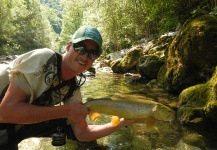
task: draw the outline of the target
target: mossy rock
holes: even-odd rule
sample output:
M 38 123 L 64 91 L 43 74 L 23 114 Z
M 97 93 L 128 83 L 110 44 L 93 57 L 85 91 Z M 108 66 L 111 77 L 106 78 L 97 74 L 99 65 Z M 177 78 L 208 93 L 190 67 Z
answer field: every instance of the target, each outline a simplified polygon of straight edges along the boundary
M 161 67 L 164 63 L 164 60 L 163 60 L 159 57 L 155 55 L 150 55 L 148 56 L 144 56 L 139 59 L 138 68 L 138 70 L 141 76 L 144 77 L 148 78 L 149 79 L 156 79 L 159 71 Z
M 213 101 L 207 103 L 207 104 L 204 108 L 205 114 L 207 118 L 212 120 L 213 122 L 217 123 L 217 100 L 213 100 Z
M 186 135 L 183 137 L 184 142 L 190 145 L 200 147 L 198 148 L 205 149 L 206 147 L 206 141 L 203 137 L 203 136 L 200 135 L 195 133 L 191 133 Z
M 189 21 L 185 24 L 183 26 L 179 32 L 170 45 L 168 51 L 164 54 L 166 54 L 166 72 L 164 76 L 164 82 L 162 82 L 163 86 L 168 91 L 172 93 L 180 93 L 184 89 L 190 86 L 206 82 L 211 76 L 214 71 L 217 64 L 217 18 L 213 15 L 203 15 L 193 19 Z
M 191 107 L 186 106 L 179 108 L 177 112 L 177 114 L 179 118 L 180 121 L 184 124 L 188 124 L 194 126 L 194 125 L 199 123 L 203 123 L 203 118 L 200 116 L 203 116 L 203 109 L 201 108 Z
M 193 86 L 186 89 L 181 92 L 179 96 L 179 105 L 178 116 L 182 121 L 187 122 L 188 122 L 196 117 L 201 117 L 206 121 L 208 120 L 214 123 L 217 123 L 217 76 L 217 68 L 216 66 L 216 70 L 213 74 L 212 78 L 208 81 L 206 83 Z M 198 116 L 194 110 L 198 108 L 201 108 L 202 110 L 200 114 Z
M 136 67 L 138 63 L 138 60 L 142 54 L 142 49 L 143 51 L 142 47 L 136 47 L 132 49 L 122 58 L 119 58 L 119 59 L 111 63 L 111 67 L 113 72 L 116 73 L 127 73 L 133 70 L 136 70 Z

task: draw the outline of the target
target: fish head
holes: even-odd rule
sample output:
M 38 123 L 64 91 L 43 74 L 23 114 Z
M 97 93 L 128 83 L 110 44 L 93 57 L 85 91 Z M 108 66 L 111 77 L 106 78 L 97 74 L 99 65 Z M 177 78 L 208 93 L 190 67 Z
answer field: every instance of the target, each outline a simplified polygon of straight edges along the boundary
M 163 121 L 171 121 L 175 119 L 175 111 L 174 111 L 170 108 L 164 105 L 160 104 L 156 104 L 152 110 L 153 115 L 155 119 Z

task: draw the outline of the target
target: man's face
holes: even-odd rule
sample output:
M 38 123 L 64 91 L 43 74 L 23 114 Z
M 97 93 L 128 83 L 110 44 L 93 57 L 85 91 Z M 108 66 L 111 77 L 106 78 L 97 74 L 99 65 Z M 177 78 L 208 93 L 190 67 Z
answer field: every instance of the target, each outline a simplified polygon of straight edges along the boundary
M 67 52 L 65 56 L 65 58 L 67 66 L 73 74 L 77 74 L 82 72 L 86 70 L 91 67 L 94 61 L 94 59 L 91 59 L 88 55 L 88 53 L 80 54 L 74 50 L 73 44 L 71 44 L 67 46 Z M 98 48 L 97 44 L 94 41 L 90 40 L 86 40 L 79 44 L 82 45 L 87 51 L 91 51 L 99 49 Z

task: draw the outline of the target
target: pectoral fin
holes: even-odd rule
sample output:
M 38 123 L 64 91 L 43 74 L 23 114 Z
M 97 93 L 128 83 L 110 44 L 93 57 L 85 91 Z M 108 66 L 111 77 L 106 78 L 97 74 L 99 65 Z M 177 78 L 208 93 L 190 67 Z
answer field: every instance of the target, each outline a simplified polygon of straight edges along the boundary
M 89 118 L 90 118 L 92 122 L 94 122 L 99 118 L 101 114 L 96 112 L 90 112 L 89 114 Z
M 112 118 L 111 122 L 113 126 L 116 126 L 120 124 L 120 118 L 117 116 L 112 116 Z
M 152 110 L 152 112 L 153 112 L 157 111 L 158 107 L 157 103 Z
M 148 129 L 153 127 L 155 122 L 155 119 L 152 117 L 147 117 L 146 120 L 146 126 Z

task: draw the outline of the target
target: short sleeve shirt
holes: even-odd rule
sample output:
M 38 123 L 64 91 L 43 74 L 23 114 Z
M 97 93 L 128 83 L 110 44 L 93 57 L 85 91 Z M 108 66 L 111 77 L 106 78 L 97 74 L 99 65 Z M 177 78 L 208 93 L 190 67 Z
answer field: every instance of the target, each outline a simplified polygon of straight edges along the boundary
M 30 95 L 29 103 L 32 103 L 46 91 L 50 88 L 54 87 L 59 84 L 59 80 L 57 74 L 57 60 L 56 53 L 52 50 L 46 48 L 42 49 L 37 49 L 26 53 L 19 56 L 13 61 L 8 64 L 0 64 L 0 95 L 2 99 L 4 95 L 10 82 L 13 79 L 17 86 Z M 68 86 L 62 88 L 57 91 L 52 91 L 51 97 L 48 97 L 52 100 L 52 105 L 59 103 L 63 100 L 63 98 L 67 93 L 70 87 Z M 67 104 L 71 103 L 74 101 L 81 101 L 81 94 L 79 88 L 74 91 L 72 96 L 68 98 L 65 102 Z M 0 145 L 7 143 L 7 137 L 6 130 L 0 130 Z M 47 101 L 44 98 L 43 101 Z
M 37 49 L 26 53 L 19 56 L 13 61 L 11 62 L 7 65 L 3 64 L 0 70 L 0 95 L 4 90 L 10 82 L 12 77 L 17 86 L 18 86 L 29 95 L 30 95 L 29 103 L 31 103 L 40 96 L 46 91 L 50 88 L 51 88 L 59 84 L 60 81 L 58 80 L 57 71 L 57 60 L 56 55 L 54 51 L 50 49 L 45 48 L 43 49 Z M 63 87 L 58 91 L 52 92 L 52 98 L 53 104 L 55 104 L 61 101 L 67 92 L 69 88 L 70 87 Z M 81 96 L 80 91 L 78 88 L 74 93 L 73 95 L 76 100 L 81 100 Z M 68 100 L 73 100 L 73 97 Z M 69 103 L 71 102 L 66 102 Z

